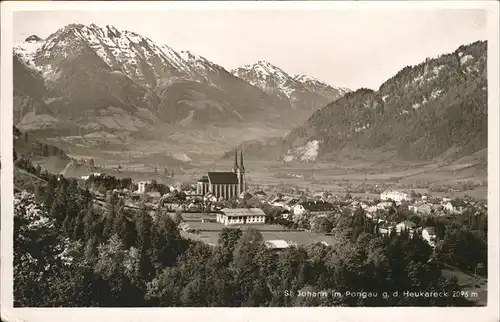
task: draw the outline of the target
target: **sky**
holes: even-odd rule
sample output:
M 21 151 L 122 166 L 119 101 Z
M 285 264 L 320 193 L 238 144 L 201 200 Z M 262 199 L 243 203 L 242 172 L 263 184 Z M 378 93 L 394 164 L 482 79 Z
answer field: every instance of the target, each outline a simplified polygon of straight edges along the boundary
M 486 11 L 477 9 L 404 9 L 304 10 L 242 10 L 189 10 L 172 9 L 139 13 L 123 11 L 27 11 L 14 13 L 14 41 L 21 41 L 34 34 L 44 38 L 69 23 L 95 24 L 101 27 L 112 25 L 121 30 L 129 30 L 150 38 L 159 44 L 165 44 L 176 50 L 190 50 L 230 70 L 240 66 L 265 60 L 279 67 L 289 74 L 303 74 L 315 77 L 334 86 L 346 87 L 353 90 L 363 87 L 375 89 L 405 66 L 418 64 L 427 58 L 454 51 L 461 45 L 487 39 Z

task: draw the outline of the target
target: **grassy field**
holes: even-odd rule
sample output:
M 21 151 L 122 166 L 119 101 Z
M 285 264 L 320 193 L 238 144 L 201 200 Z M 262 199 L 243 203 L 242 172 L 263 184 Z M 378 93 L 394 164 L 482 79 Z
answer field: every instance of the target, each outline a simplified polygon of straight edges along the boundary
M 349 164 L 325 163 L 286 165 L 277 163 L 273 164 L 259 161 L 251 161 L 246 163 L 248 182 L 258 184 L 275 186 L 283 184 L 316 191 L 327 190 L 335 194 L 345 194 L 347 184 L 357 185 L 368 184 L 366 185 L 411 186 L 454 185 L 462 181 L 469 181 L 479 184 L 487 183 L 487 172 L 484 165 L 465 158 L 464 162 L 449 164 L 442 162 L 423 162 L 415 163 L 407 162 L 391 163 L 369 164 L 365 162 L 353 162 Z M 459 192 L 446 192 L 445 196 L 453 198 L 468 195 L 476 198 L 487 199 L 487 189 L 485 185 L 467 191 Z M 427 190 L 420 193 L 429 193 Z
M 335 243 L 335 238 L 331 236 L 327 236 L 300 231 L 261 231 L 264 240 L 284 240 L 288 242 L 293 242 L 298 244 L 296 245 L 307 245 L 320 242 L 326 242 L 331 245 Z M 183 232 L 182 231 L 182 235 L 186 238 L 202 241 L 209 244 L 216 244 L 218 240 L 218 236 L 221 230 L 214 230 L 212 231 L 203 231 L 198 234 Z M 253 228 L 260 229 L 255 224 Z M 221 227 L 227 227 L 222 225 L 222 224 L 217 224 Z M 248 229 L 250 227 L 241 227 L 244 229 Z M 229 225 L 228 228 L 232 228 Z
M 459 283 L 462 287 L 464 292 L 459 295 L 475 303 L 476 305 L 483 306 L 487 305 L 487 288 L 488 286 L 487 279 L 481 277 L 477 277 L 466 273 L 452 267 L 447 267 L 442 270 L 443 276 L 448 277 L 456 277 Z
M 201 222 L 201 218 L 216 218 L 215 214 L 191 213 L 183 213 L 183 218 L 190 227 L 197 230 L 201 230 L 199 234 L 183 232 L 181 233 L 187 238 L 198 240 L 211 244 L 217 244 L 219 234 L 223 228 L 235 228 L 239 227 L 243 230 L 254 228 L 260 231 L 265 241 L 266 240 L 278 240 L 280 239 L 296 243 L 299 245 L 307 245 L 319 242 L 326 242 L 331 245 L 335 243 L 335 238 L 331 236 L 327 236 L 319 234 L 311 233 L 304 231 L 292 231 L 285 229 L 278 225 L 263 224 L 226 226 L 222 224 L 214 222 Z

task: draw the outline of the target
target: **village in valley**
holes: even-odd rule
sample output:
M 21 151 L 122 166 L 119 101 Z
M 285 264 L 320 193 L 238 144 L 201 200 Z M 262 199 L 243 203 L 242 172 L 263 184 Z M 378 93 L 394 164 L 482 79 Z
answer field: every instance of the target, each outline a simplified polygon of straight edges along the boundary
M 242 151 L 239 160 L 235 150 L 234 165 L 231 172 L 209 172 L 195 182 L 186 182 L 170 185 L 159 183 L 155 180 L 129 181 L 128 187 L 103 192 L 98 183 L 106 181 L 107 174 L 96 172 L 80 178 L 83 187 L 89 187 L 97 202 L 105 204 L 106 194 L 113 193 L 123 199 L 125 207 L 137 210 L 142 202 L 153 214 L 161 213 L 176 218 L 180 229 L 186 238 L 197 239 L 212 245 L 216 244 L 220 231 L 225 227 L 245 229 L 254 227 L 261 232 L 269 249 L 281 249 L 320 242 L 325 245 L 334 244 L 333 230 L 335 220 L 345 212 L 360 213 L 374 222 L 377 235 L 399 234 L 406 231 L 412 236 L 420 236 L 433 248 L 439 240 L 436 228 L 425 218 L 442 218 L 466 215 L 471 216 L 483 215 L 487 213 L 487 203 L 470 197 L 454 198 L 421 194 L 411 190 L 388 189 L 379 194 L 378 198 L 354 197 L 348 193 L 343 195 L 334 195 L 326 191 L 308 191 L 293 189 L 285 189 L 281 186 L 249 185 L 245 171 Z
M 13 49 L 13 144 L 8 156 L 13 159 L 13 306 L 20 307 L 394 307 L 487 306 L 489 272 L 488 241 L 488 198 L 491 194 L 488 172 L 492 155 L 488 148 L 488 98 L 486 16 L 458 11 L 453 27 L 442 20 L 452 18 L 452 12 L 427 16 L 427 11 L 391 13 L 372 23 L 364 22 L 384 11 L 346 18 L 350 10 L 326 12 L 283 13 L 264 15 L 253 12 L 196 16 L 185 13 L 177 28 L 170 28 L 177 15 L 153 12 L 141 23 L 117 13 L 92 23 L 94 16 L 76 12 L 61 23 L 55 10 L 17 16 Z M 330 21 L 343 21 L 347 30 L 363 29 L 349 37 Z M 223 23 L 212 30 L 206 26 L 231 18 L 232 28 Z M 279 19 L 287 23 L 286 34 L 274 27 Z M 186 30 L 196 30 L 195 39 L 189 40 Z M 269 25 L 256 30 L 255 20 Z M 408 38 L 408 47 L 400 45 L 401 37 Z

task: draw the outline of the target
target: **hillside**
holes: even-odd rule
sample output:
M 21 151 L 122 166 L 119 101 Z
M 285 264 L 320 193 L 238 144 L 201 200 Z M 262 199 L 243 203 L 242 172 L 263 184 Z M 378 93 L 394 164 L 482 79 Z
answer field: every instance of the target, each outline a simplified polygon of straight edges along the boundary
M 283 134 L 290 129 L 306 120 L 313 111 L 343 94 L 329 85 L 311 86 L 300 86 L 300 104 L 255 86 L 205 58 L 187 51 L 177 51 L 164 44 L 158 44 L 147 38 L 130 31 L 118 30 L 112 26 L 101 27 L 94 25 L 71 24 L 56 31 L 44 40 L 34 34 L 14 47 L 14 114 L 16 126 L 43 139 L 51 139 L 54 144 L 77 153 L 91 150 L 122 151 L 124 147 L 139 147 L 135 152 L 145 153 L 186 154 L 219 154 L 246 138 L 259 139 Z M 200 138 L 209 137 L 215 142 L 211 147 L 199 142 Z M 141 149 L 145 146 L 155 147 L 153 151 Z M 172 132 L 176 133 L 176 138 L 170 137 Z
M 14 126 L 13 131 L 13 145 L 15 153 L 19 157 L 23 156 L 24 157 L 34 159 L 38 159 L 52 157 L 57 157 L 63 160 L 69 161 L 70 159 L 63 150 L 60 149 L 55 146 L 46 143 L 39 140 L 33 135 L 31 135 L 26 132 L 21 132 L 18 128 Z
M 486 60 L 487 46 L 486 42 L 476 42 L 466 46 L 461 46 L 454 52 L 432 59 L 428 59 L 417 66 L 407 66 L 380 86 L 379 90 L 361 89 L 350 93 L 318 110 L 301 126 L 295 128 L 283 138 L 268 140 L 264 142 L 247 142 L 241 145 L 248 157 L 261 158 L 267 155 L 271 159 L 279 158 L 288 162 L 303 161 L 334 161 L 344 159 L 370 159 L 374 162 L 378 159 L 390 158 L 419 161 L 430 160 L 438 158 L 442 161 L 454 160 L 487 148 L 487 81 Z

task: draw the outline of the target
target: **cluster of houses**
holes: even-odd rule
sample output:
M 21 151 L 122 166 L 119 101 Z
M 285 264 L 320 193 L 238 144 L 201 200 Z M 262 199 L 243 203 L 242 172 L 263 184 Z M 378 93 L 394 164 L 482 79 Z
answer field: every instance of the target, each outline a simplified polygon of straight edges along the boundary
M 129 193 L 133 200 L 144 196 L 148 196 L 153 206 L 158 206 L 171 211 L 211 212 L 216 214 L 216 218 L 209 219 L 226 226 L 254 224 L 264 224 L 266 220 L 266 215 L 263 210 L 255 206 L 241 206 L 230 207 L 224 201 L 242 199 L 247 200 L 252 198 L 275 207 L 279 207 L 283 209 L 282 219 L 288 219 L 292 215 L 306 215 L 311 218 L 316 217 L 322 217 L 341 211 L 340 207 L 327 200 L 324 194 L 320 193 L 312 198 L 294 195 L 284 195 L 272 196 L 261 190 L 254 191 L 252 195 L 247 190 L 242 157 L 239 164 L 235 156 L 235 165 L 232 172 L 210 172 L 194 185 L 182 187 L 170 186 L 169 192 L 162 195 L 158 192 L 149 190 L 150 181 L 140 181 L 137 185 L 137 190 Z M 466 200 L 460 204 L 448 198 L 441 198 L 425 196 L 417 196 L 413 193 L 391 190 L 380 193 L 380 200 L 349 200 L 347 206 L 353 209 L 362 208 L 366 216 L 380 223 L 379 230 L 381 234 L 399 233 L 406 230 L 411 235 L 419 234 L 434 248 L 436 241 L 436 232 L 434 227 L 419 227 L 411 221 L 405 221 L 398 223 L 389 223 L 380 215 L 397 205 L 406 205 L 408 210 L 418 215 L 455 215 L 460 214 L 475 201 L 471 200 Z M 284 241 L 268 241 L 268 247 L 275 249 L 282 249 L 291 245 Z M 98 177 L 101 173 L 94 173 Z M 87 180 L 88 176 L 81 178 Z M 181 193 L 183 198 L 178 198 Z
M 408 220 L 399 223 L 395 225 L 386 224 L 379 228 L 379 233 L 383 235 L 387 235 L 393 233 L 399 234 L 405 231 L 409 233 L 410 237 L 412 237 L 418 234 L 432 247 L 435 247 L 437 239 L 436 231 L 435 227 L 419 227 L 413 222 Z

